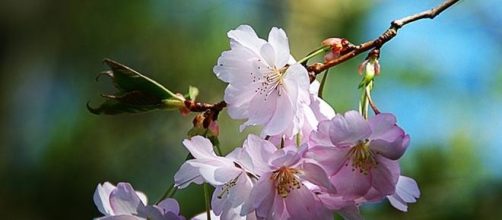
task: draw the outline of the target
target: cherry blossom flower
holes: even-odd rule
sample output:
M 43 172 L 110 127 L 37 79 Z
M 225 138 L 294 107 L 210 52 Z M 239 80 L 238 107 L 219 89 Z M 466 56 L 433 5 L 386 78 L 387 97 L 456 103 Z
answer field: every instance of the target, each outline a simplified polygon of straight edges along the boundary
M 212 199 L 211 204 L 216 215 L 228 216 L 235 212 L 240 213 L 240 208 L 249 194 L 253 185 L 251 178 L 253 175 L 250 170 L 253 169 L 252 160 L 241 148 L 236 148 L 225 157 L 217 156 L 213 150 L 213 146 L 209 140 L 201 136 L 196 136 L 183 142 L 194 158 L 185 162 L 175 175 L 175 184 L 181 188 L 188 186 L 192 182 L 199 184 L 206 182 L 216 187 Z M 253 135 L 251 139 L 259 138 Z
M 100 212 L 106 216 L 98 218 L 100 220 L 144 220 L 148 219 L 159 220 L 184 220 L 185 218 L 179 215 L 179 206 L 175 199 L 167 199 L 160 202 L 159 204 L 151 206 L 147 205 L 147 197 L 142 193 L 134 190 L 129 183 L 119 183 L 115 186 L 108 182 L 103 183 L 105 184 L 98 184 L 93 197 L 94 202 Z
M 366 200 L 374 200 L 383 198 L 388 195 L 394 194 L 400 171 L 399 165 L 397 160 L 402 156 L 409 143 L 409 136 L 405 134 L 403 130 L 396 125 L 396 119 L 392 114 L 386 113 L 379 114 L 372 118 L 365 120 L 357 111 L 350 111 L 342 115 L 337 115 L 331 120 L 324 121 L 319 124 L 318 130 L 311 135 L 309 151 L 307 155 L 320 163 L 330 176 L 331 181 L 337 190 L 337 193 L 347 199 L 353 199 L 362 198 Z
M 331 213 L 323 205 L 313 192 L 307 186 L 307 184 L 314 184 L 319 187 L 332 188 L 325 172 L 320 166 L 310 161 L 303 160 L 303 155 L 306 149 L 306 145 L 298 152 L 295 146 L 289 146 L 277 150 L 271 154 L 267 151 L 260 153 L 256 152 L 250 155 L 262 155 L 261 159 L 255 161 L 255 164 L 267 169 L 267 171 L 261 174 L 259 179 L 252 189 L 248 199 L 243 205 L 241 215 L 245 215 L 251 211 L 255 211 L 257 217 L 264 219 L 328 219 L 332 218 Z
M 303 103 L 308 105 L 310 101 L 308 93 L 309 81 L 307 70 L 300 64 L 296 63 L 290 54 L 288 39 L 284 31 L 278 28 L 272 28 L 269 34 L 268 42 L 259 38 L 251 27 L 246 25 L 241 25 L 236 29 L 229 32 L 231 50 L 223 52 L 213 70 L 218 78 L 229 84 L 225 91 L 224 99 L 227 105 L 229 115 L 234 119 L 248 119 L 241 127 L 241 132 L 245 127 L 257 125 L 263 126 L 262 135 L 275 135 L 284 134 L 291 137 L 298 133 L 302 126 L 301 122 L 303 113 L 298 106 Z
M 106 216 L 97 219 L 103 220 L 110 219 L 117 219 L 117 217 L 123 217 L 123 219 L 144 219 L 137 216 L 138 210 L 144 208 L 147 203 L 147 198 L 143 193 L 135 191 L 129 183 L 119 183 L 115 186 L 108 182 L 103 183 L 105 184 L 98 184 L 93 197 L 94 202 L 99 211 Z

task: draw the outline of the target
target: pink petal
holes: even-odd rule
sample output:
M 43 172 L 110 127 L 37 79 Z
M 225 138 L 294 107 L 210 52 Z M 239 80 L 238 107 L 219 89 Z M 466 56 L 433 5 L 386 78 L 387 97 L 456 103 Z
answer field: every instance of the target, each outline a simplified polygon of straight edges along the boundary
M 399 176 L 400 171 L 399 164 L 397 161 L 387 159 L 387 158 L 377 155 L 376 158 L 378 165 L 371 169 L 372 186 L 383 195 L 390 195 L 394 193 L 395 189 Z
M 342 148 L 326 147 L 320 146 L 318 147 L 314 147 L 308 150 L 306 154 L 306 157 L 314 159 L 317 163 L 321 164 L 322 168 L 326 171 L 328 175 L 333 175 L 340 170 L 347 160 L 347 154 L 350 149 L 348 148 Z
M 337 146 L 354 145 L 357 141 L 366 139 L 370 136 L 371 132 L 370 127 L 368 123 L 358 112 L 354 111 L 346 112 L 344 116 L 340 115 L 335 116 L 332 120 L 333 124 L 330 128 L 330 138 L 333 144 Z
M 384 140 L 379 139 L 375 140 L 372 140 L 369 147 L 372 151 L 392 160 L 396 160 L 400 158 L 404 153 L 407 147 L 409 140 L 408 136 L 404 137 L 400 137 L 396 139 L 392 142 L 388 142 Z
M 116 215 L 114 216 L 107 216 L 99 218 L 96 218 L 96 220 L 144 220 L 144 218 L 139 217 L 131 215 Z
M 179 214 L 180 208 L 178 203 L 175 199 L 169 198 L 162 200 L 161 202 L 156 205 L 163 210 L 163 214 L 170 212 L 177 215 Z
M 118 183 L 116 189 L 111 192 L 110 197 L 110 205 L 116 215 L 124 214 L 127 215 L 132 214 L 136 214 L 138 209 L 144 205 L 141 201 L 132 187 L 129 183 Z
M 363 218 L 361 215 L 357 206 L 349 206 L 337 211 L 339 215 L 340 214 L 344 219 L 349 220 L 362 220 Z
M 324 169 L 320 166 L 316 164 L 307 162 L 304 162 L 301 167 L 303 171 L 304 177 L 304 179 L 318 186 L 323 187 L 331 192 L 336 192 L 335 188 L 334 188 L 329 179 Z
M 404 136 L 404 131 L 396 125 L 396 120 L 393 114 L 387 113 L 381 113 L 369 119 L 369 124 L 371 128 L 372 132 L 370 139 L 381 139 L 390 142 L 394 141 L 397 138 Z
M 257 182 L 252 189 L 248 198 L 244 204 L 241 211 L 241 216 L 246 215 L 259 207 L 262 207 L 258 210 L 255 210 L 258 216 L 266 217 L 271 208 L 272 202 L 273 204 L 273 199 L 276 194 L 275 189 L 270 179 L 271 173 L 264 173 Z
M 337 174 L 331 177 L 331 181 L 337 190 L 338 193 L 343 196 L 344 199 L 354 199 L 363 196 L 367 193 L 371 186 L 371 180 L 370 176 L 362 173 L 358 170 L 354 170 L 350 164 L 341 167 Z
M 312 192 L 302 185 L 299 189 L 292 189 L 284 199 L 287 210 L 292 219 L 312 219 L 316 215 L 317 209 L 317 202 L 314 198 Z
M 325 147 L 333 147 L 333 145 L 329 136 L 329 132 L 331 124 L 333 123 L 329 120 L 322 120 L 324 121 L 320 121 L 317 127 L 317 130 L 312 132 L 312 133 L 309 140 L 309 146 L 312 147 L 320 146 Z
M 106 182 L 101 185 L 102 184 L 98 184 L 98 185 L 93 196 L 93 199 L 96 206 L 101 213 L 105 215 L 114 215 L 113 211 L 110 206 L 110 202 L 109 198 L 111 193 L 116 187 L 110 183 Z

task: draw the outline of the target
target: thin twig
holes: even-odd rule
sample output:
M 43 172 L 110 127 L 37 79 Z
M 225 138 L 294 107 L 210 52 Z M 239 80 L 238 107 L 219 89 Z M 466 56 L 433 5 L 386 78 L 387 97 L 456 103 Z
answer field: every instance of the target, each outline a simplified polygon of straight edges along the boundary
M 319 74 L 323 71 L 346 61 L 352 58 L 361 53 L 369 50 L 373 48 L 378 48 L 382 47 L 385 43 L 389 41 L 397 35 L 397 31 L 404 26 L 415 21 L 423 19 L 428 18 L 432 19 L 451 6 L 460 0 L 446 0 L 436 7 L 422 12 L 395 20 L 391 22 L 391 26 L 381 35 L 377 39 L 363 43 L 352 48 L 352 50 L 337 58 L 323 63 L 316 63 L 311 65 L 307 68 L 310 74 L 311 78 Z

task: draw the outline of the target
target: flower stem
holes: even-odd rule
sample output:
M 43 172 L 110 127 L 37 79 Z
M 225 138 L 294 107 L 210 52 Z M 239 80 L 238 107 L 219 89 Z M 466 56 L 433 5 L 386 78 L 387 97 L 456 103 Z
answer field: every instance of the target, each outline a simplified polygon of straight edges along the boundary
M 320 54 L 330 50 L 330 47 L 328 46 L 323 46 L 311 52 L 305 57 L 298 61 L 298 63 L 302 63 L 301 64 L 305 63 L 310 59 Z
M 210 211 L 211 213 L 210 200 L 210 191 L 208 183 L 204 183 L 203 185 L 204 193 L 205 203 L 207 218 L 209 220 L 211 220 L 211 216 Z
M 157 202 L 156 204 L 167 198 L 169 198 L 173 196 L 174 196 L 175 192 L 177 191 L 178 187 L 177 187 L 173 184 L 172 183 L 163 195 Z
M 324 74 L 322 79 L 320 83 L 320 85 L 318 93 L 318 97 L 322 98 L 323 96 L 323 91 L 325 84 L 325 83 L 327 79 L 329 69 L 327 69 Z
M 371 90 L 373 86 L 373 81 L 370 81 L 364 86 L 359 104 L 359 111 L 366 120 L 368 117 L 369 97 L 370 99 Z

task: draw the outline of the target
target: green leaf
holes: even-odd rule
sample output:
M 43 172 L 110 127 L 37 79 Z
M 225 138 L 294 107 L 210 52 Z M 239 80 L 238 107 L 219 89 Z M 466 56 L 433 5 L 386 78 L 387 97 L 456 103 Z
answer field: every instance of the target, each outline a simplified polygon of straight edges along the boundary
M 172 97 L 177 97 L 176 95 L 157 82 L 122 64 L 110 59 L 105 59 L 104 63 L 110 67 L 111 71 L 104 72 L 106 75 L 110 76 L 115 84 L 115 87 L 121 91 L 126 92 L 137 90 L 144 92 L 157 97 L 161 99 L 166 99 Z
M 118 91 L 112 95 L 104 94 L 103 97 L 107 99 L 102 104 L 95 108 L 91 107 L 87 102 L 87 107 L 90 112 L 96 114 L 107 114 L 111 115 L 123 113 L 132 113 L 143 112 L 158 109 L 178 109 L 184 106 L 184 101 L 183 97 L 178 96 L 173 93 L 158 83 L 151 79 L 124 65 L 109 59 L 105 59 L 104 63 L 108 65 L 111 70 L 101 73 L 98 77 L 105 75 L 111 78 Z

